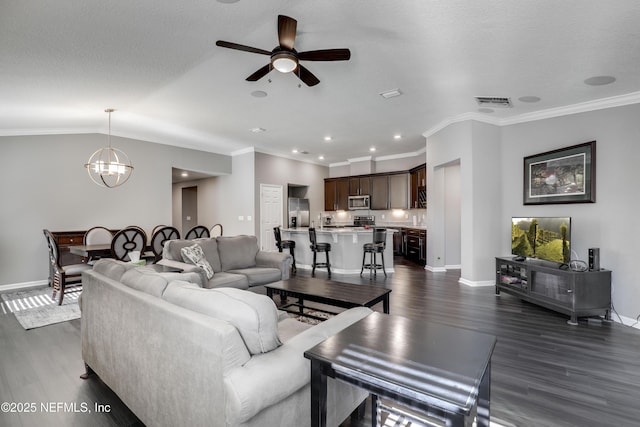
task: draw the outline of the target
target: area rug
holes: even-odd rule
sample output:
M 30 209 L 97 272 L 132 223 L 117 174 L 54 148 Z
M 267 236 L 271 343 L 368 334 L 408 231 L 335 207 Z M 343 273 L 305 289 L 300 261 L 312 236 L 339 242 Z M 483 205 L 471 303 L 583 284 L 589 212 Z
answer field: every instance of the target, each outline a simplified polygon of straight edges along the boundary
M 289 317 L 295 318 L 297 320 L 301 322 L 311 324 L 313 325 L 318 324 L 327 319 L 334 316 L 330 314 L 322 311 L 310 310 L 305 310 L 305 313 L 318 317 L 322 318 L 322 320 L 293 313 L 289 313 Z
M 78 298 L 81 292 L 81 287 L 76 287 L 68 289 L 65 293 L 62 305 L 57 305 L 57 300 L 52 300 L 52 289 L 48 287 L 41 288 L 2 294 L 2 300 L 0 303 L 0 316 L 14 314 L 19 323 L 27 330 L 67 321 L 80 318 L 81 315 L 78 303 Z

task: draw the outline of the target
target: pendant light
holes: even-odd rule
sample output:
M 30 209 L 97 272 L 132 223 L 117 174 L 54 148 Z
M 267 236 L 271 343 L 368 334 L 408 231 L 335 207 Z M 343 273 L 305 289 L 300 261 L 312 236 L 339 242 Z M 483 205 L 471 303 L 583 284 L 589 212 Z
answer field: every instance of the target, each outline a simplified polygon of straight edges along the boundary
M 109 115 L 108 147 L 102 148 L 93 153 L 89 160 L 85 165 L 88 173 L 93 182 L 103 187 L 112 188 L 122 185 L 129 179 L 134 169 L 128 157 L 123 151 L 111 147 L 111 114 L 115 109 L 107 109 L 105 110 Z

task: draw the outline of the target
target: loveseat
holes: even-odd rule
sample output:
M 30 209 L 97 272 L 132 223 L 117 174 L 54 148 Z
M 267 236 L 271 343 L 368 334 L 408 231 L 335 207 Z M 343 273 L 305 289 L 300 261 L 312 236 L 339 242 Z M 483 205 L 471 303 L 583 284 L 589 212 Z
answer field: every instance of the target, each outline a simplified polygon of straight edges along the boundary
M 300 322 L 279 311 L 271 299 L 251 291 L 229 288 L 206 289 L 199 285 L 200 276 L 196 273 L 161 273 L 117 261 L 104 259 L 97 262 L 93 269 L 83 273 L 83 292 L 80 300 L 82 355 L 89 372 L 96 373 L 147 426 L 310 426 L 310 365 L 303 352 L 371 313 L 370 309 L 362 307 L 350 309 L 315 326 Z M 336 426 L 364 401 L 367 392 L 328 377 L 328 425 Z
M 288 279 L 293 257 L 289 254 L 263 251 L 259 250 L 256 236 L 242 235 L 238 236 L 223 236 L 190 240 L 171 240 L 164 243 L 162 259 L 157 263 L 180 268 L 187 272 L 193 271 L 201 273 L 204 288 L 229 287 L 242 289 Z M 204 271 L 195 265 L 184 261 L 182 249 L 193 245 L 197 244 L 202 248 L 205 257 L 213 271 L 213 277 L 207 278 Z

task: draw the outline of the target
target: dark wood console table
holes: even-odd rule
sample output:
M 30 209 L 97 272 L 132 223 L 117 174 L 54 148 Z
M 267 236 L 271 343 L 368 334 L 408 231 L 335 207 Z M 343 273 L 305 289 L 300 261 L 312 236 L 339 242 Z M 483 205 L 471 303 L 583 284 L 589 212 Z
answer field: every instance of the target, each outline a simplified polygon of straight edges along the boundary
M 312 427 L 325 426 L 327 409 L 327 377 L 332 377 L 368 390 L 372 395 L 372 425 L 376 425 L 378 410 L 378 397 L 389 399 L 424 414 L 426 418 L 437 419 L 449 426 L 471 426 L 475 417 L 478 427 L 488 427 L 490 416 L 490 391 L 491 357 L 497 340 L 494 336 L 436 323 L 411 319 L 375 312 L 303 353 L 311 362 L 311 401 Z
M 579 316 L 602 315 L 609 321 L 611 306 L 611 271 L 603 269 L 595 271 L 582 271 L 563 270 L 540 261 L 517 261 L 512 258 L 502 257 L 496 257 L 496 295 L 503 291 L 519 297 L 524 300 L 570 316 L 569 324 L 576 325 Z

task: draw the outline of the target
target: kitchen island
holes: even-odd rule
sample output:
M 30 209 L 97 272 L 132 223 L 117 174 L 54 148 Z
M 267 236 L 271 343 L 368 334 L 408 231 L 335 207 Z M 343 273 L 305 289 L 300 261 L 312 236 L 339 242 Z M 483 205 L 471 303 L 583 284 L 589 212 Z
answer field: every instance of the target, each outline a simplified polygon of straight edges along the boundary
M 345 274 L 359 274 L 361 270 L 364 244 L 372 242 L 373 228 L 355 227 L 341 227 L 337 228 L 316 228 L 317 243 L 331 243 L 330 261 L 332 273 Z M 282 240 L 293 240 L 296 245 L 295 249 L 296 267 L 311 270 L 313 255 L 310 246 L 308 228 L 304 227 L 297 228 L 285 228 L 281 229 Z M 393 234 L 398 230 L 387 229 L 386 246 L 384 252 L 385 270 L 388 274 L 394 272 L 393 251 Z M 324 254 L 318 254 L 318 262 L 324 262 Z M 316 274 L 321 273 L 326 269 L 316 269 Z M 366 270 L 362 273 L 368 275 L 370 271 Z M 365 261 L 369 264 L 369 254 Z M 377 262 L 382 263 L 379 255 Z M 383 274 L 381 270 L 377 274 Z

